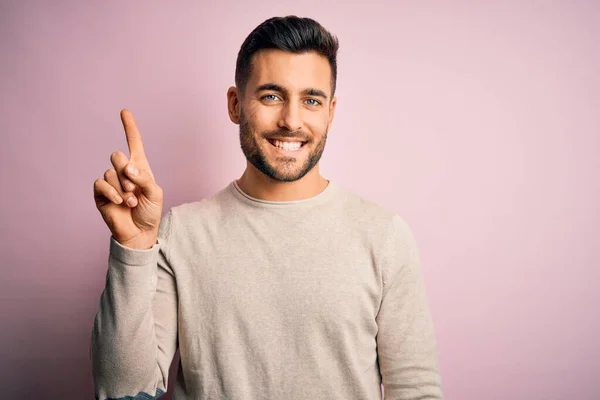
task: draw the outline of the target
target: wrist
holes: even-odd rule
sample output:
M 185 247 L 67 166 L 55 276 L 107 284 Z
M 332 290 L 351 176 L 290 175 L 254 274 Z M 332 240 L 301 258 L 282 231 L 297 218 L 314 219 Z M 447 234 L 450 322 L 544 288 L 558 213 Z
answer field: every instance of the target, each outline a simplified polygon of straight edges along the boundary
M 149 239 L 135 238 L 128 241 L 122 241 L 124 242 L 119 241 L 119 244 L 124 247 L 135 250 L 150 250 L 154 245 L 158 244 L 158 238 Z

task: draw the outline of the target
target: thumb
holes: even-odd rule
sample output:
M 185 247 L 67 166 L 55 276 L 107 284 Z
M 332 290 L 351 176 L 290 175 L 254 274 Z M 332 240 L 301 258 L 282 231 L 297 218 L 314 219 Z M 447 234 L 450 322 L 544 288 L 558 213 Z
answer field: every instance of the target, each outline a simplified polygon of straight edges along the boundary
M 142 192 L 149 200 L 154 201 L 159 201 L 161 196 L 161 190 L 155 182 L 152 174 L 148 170 L 144 169 L 137 168 L 133 163 L 129 163 L 125 168 L 125 172 L 127 176 L 134 184 L 140 188 Z

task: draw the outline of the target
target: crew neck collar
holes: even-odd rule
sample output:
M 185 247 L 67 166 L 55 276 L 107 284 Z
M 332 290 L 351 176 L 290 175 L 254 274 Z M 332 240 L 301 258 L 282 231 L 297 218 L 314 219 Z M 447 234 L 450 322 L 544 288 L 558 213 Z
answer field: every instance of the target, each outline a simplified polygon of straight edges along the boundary
M 312 197 L 306 199 L 285 201 L 273 201 L 254 198 L 243 191 L 238 185 L 236 180 L 234 180 L 230 183 L 229 187 L 234 196 L 241 201 L 252 206 L 263 208 L 287 208 L 308 207 L 323 203 L 329 199 L 335 194 L 337 187 L 332 181 L 328 180 L 328 183 L 324 190 Z

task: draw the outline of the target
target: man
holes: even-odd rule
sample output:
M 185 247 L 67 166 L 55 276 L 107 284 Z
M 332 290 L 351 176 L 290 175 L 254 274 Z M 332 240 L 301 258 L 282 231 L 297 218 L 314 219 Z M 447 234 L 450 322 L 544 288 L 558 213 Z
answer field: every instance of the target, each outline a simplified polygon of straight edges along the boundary
M 435 337 L 416 245 L 409 227 L 399 216 L 343 189 L 319 174 L 319 163 L 334 116 L 338 41 L 313 19 L 292 17 L 269 19 L 257 27 L 242 44 L 236 66 L 235 86 L 227 91 L 229 118 L 240 127 L 240 142 L 248 165 L 241 177 L 208 199 L 173 207 L 162 216 L 163 192 L 155 181 L 143 149 L 141 137 L 129 110 L 121 113 L 131 157 L 117 151 L 111 158 L 113 167 L 94 183 L 95 204 L 112 232 L 107 280 L 93 330 L 91 351 L 95 392 L 98 399 L 151 399 L 160 397 L 167 389 L 169 366 L 178 347 L 180 358 L 173 399 L 244 400 L 269 399 L 381 399 L 381 383 L 387 399 L 417 400 L 442 398 Z

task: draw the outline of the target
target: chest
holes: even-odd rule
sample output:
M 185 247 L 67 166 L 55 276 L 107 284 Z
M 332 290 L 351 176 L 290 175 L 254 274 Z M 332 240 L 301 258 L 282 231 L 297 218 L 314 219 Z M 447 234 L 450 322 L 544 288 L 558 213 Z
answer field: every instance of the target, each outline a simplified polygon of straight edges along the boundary
M 193 309 L 189 310 L 215 329 L 227 329 L 233 324 L 253 327 L 257 324 L 281 331 L 288 329 L 295 332 L 303 326 L 326 323 L 328 328 L 341 331 L 374 324 L 381 296 L 381 277 L 368 245 L 359 233 L 355 235 L 333 229 L 323 230 L 309 234 L 292 229 L 255 229 L 250 225 L 243 231 L 229 232 L 226 228 L 196 238 L 188 245 L 196 247 L 189 253 L 193 256 L 181 261 L 177 275 L 180 304 L 194 304 Z

